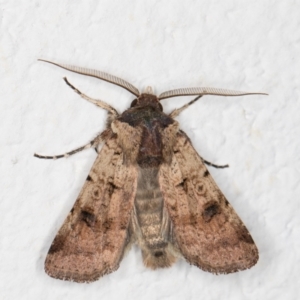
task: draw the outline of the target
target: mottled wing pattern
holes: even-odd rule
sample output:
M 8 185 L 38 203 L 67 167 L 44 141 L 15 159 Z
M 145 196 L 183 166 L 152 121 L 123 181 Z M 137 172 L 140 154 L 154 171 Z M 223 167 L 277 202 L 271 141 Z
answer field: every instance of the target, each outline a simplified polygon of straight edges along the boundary
M 137 172 L 134 166 L 123 166 L 123 154 L 117 142 L 116 138 L 110 138 L 104 145 L 94 164 L 79 196 L 75 204 L 55 238 L 51 246 L 45 262 L 45 269 L 48 274 L 53 277 L 65 280 L 70 280 L 78 282 L 88 282 L 96 280 L 100 277 L 117 269 L 124 253 L 124 249 L 129 239 L 128 226 L 133 205 L 137 182 Z
M 194 149 L 186 135 L 180 132 L 177 136 L 176 142 L 174 146 L 174 153 L 171 165 L 166 163 L 161 166 L 159 180 L 165 203 L 171 219 L 177 246 L 186 260 L 204 270 L 214 273 L 230 273 L 249 268 L 257 262 L 258 258 L 258 251 L 251 236 L 245 226 L 219 189 L 207 170 L 202 160 Z

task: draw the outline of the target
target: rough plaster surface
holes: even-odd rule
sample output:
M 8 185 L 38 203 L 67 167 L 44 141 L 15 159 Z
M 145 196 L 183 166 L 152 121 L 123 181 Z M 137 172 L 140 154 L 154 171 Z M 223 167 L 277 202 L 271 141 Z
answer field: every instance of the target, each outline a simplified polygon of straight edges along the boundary
M 35 1 L 0 0 L 0 117 L 1 121 L 0 170 L 0 299 L 240 299 L 299 299 L 300 232 L 299 228 L 300 178 L 300 100 L 300 3 L 296 1 L 181 0 L 143 1 L 137 0 Z M 116 86 L 91 78 L 81 76 L 37 61 L 37 57 L 102 70 L 123 78 L 141 89 L 151 84 L 158 93 L 174 88 L 198 86 L 208 86 L 249 91 L 263 91 L 269 93 L 269 97 L 253 96 L 236 98 L 206 97 L 177 118 L 199 152 L 206 159 L 218 164 L 229 163 L 231 168 L 224 170 L 208 168 L 218 184 L 249 229 L 260 251 L 260 261 L 252 269 L 235 274 L 216 276 L 180 261 L 170 269 L 151 271 L 143 266 L 139 250 L 135 248 L 125 257 L 118 271 L 92 284 L 79 284 L 51 279 L 43 272 L 43 263 L 52 240 L 74 202 L 96 156 L 94 150 L 87 150 L 67 159 L 52 161 L 35 159 L 32 153 L 59 154 L 85 144 L 104 128 L 106 113 L 79 98 L 63 81 L 62 77 L 67 76 L 72 83 L 90 96 L 101 98 L 122 111 L 132 102 L 132 95 Z M 167 99 L 163 103 L 167 112 L 191 99 L 187 97 Z

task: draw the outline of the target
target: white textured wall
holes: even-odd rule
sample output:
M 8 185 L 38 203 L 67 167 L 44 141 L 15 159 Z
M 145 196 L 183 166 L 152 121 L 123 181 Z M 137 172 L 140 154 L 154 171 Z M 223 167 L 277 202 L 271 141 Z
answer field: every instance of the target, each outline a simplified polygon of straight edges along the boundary
M 299 299 L 299 271 L 300 145 L 300 3 L 296 1 L 182 0 L 143 1 L 137 0 L 34 1 L 0 0 L 0 117 L 1 121 L 0 172 L 0 299 L 265 299 Z M 95 79 L 74 74 L 38 61 L 38 57 L 105 71 L 125 79 L 141 89 L 150 84 L 158 93 L 177 87 L 209 86 L 248 91 L 263 91 L 269 93 L 269 97 L 253 96 L 236 98 L 206 97 L 177 118 L 199 152 L 205 159 L 220 164 L 229 163 L 231 168 L 224 170 L 208 168 L 218 184 L 249 229 L 260 251 L 260 261 L 252 269 L 235 274 L 216 276 L 180 261 L 170 269 L 155 271 L 148 270 L 143 266 L 139 250 L 135 248 L 125 257 L 119 270 L 91 284 L 79 284 L 54 280 L 43 272 L 43 263 L 52 240 L 74 202 L 96 156 L 94 150 L 87 150 L 67 159 L 52 161 L 35 159 L 32 153 L 59 154 L 86 143 L 104 128 L 106 113 L 83 100 L 64 84 L 62 77 L 67 75 L 70 81 L 87 94 L 105 100 L 123 112 L 134 98 L 127 91 Z M 189 100 L 188 97 L 165 100 L 163 104 L 167 112 Z

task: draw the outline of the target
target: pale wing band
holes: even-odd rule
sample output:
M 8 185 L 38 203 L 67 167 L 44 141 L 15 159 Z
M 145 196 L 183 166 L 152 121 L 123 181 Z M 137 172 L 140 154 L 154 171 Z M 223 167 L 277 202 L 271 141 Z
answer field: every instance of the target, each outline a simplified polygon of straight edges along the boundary
M 263 95 L 267 95 L 269 94 L 261 93 L 253 93 L 237 91 L 214 88 L 204 87 L 203 88 L 199 87 L 194 87 L 196 88 L 184 88 L 172 90 L 160 94 L 158 98 L 161 100 L 168 98 L 180 96 L 199 95 L 209 95 L 230 96 L 234 96 L 253 95 L 258 94 Z
M 133 94 L 138 97 L 140 94 L 138 89 L 126 81 L 118 77 L 99 71 L 93 69 L 89 69 L 75 66 L 64 64 L 60 64 L 53 62 L 41 59 L 38 60 L 42 61 L 47 62 L 55 65 L 70 71 L 84 75 L 85 75 L 97 78 L 114 84 L 124 88 Z

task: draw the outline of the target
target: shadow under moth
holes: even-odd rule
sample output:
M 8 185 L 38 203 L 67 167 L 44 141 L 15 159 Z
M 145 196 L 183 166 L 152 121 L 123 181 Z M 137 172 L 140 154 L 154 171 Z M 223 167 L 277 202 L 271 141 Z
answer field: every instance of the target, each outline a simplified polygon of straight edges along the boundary
M 173 118 L 204 95 L 237 96 L 256 94 L 212 88 L 185 88 L 168 91 L 156 96 L 149 87 L 141 95 L 137 88 L 122 79 L 99 71 L 45 61 L 73 72 L 102 79 L 126 89 L 136 97 L 129 108 L 120 115 L 115 108 L 100 100 L 95 100 L 80 92 L 65 78 L 66 83 L 83 98 L 108 111 L 107 128 L 86 145 L 62 155 L 48 156 L 34 154 L 37 158 L 54 159 L 66 157 L 93 146 L 97 152 L 99 144 L 103 145 L 74 205 L 52 243 L 45 261 L 45 270 L 48 275 L 58 279 L 80 282 L 92 282 L 104 275 L 117 270 L 124 254 L 133 243 L 137 243 L 141 249 L 144 266 L 153 269 L 169 267 L 180 257 L 203 270 L 217 274 L 234 272 L 252 267 L 258 261 L 258 250 L 249 232 L 216 184 L 206 168 L 205 163 L 215 167 L 227 167 L 213 165 L 199 156 L 185 133 L 179 129 L 179 123 Z M 164 113 L 160 100 L 183 95 L 196 95 L 195 99 L 168 114 Z

